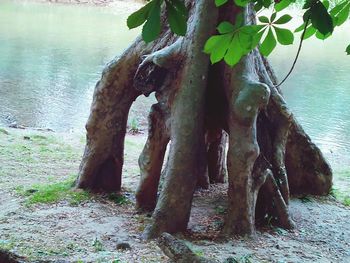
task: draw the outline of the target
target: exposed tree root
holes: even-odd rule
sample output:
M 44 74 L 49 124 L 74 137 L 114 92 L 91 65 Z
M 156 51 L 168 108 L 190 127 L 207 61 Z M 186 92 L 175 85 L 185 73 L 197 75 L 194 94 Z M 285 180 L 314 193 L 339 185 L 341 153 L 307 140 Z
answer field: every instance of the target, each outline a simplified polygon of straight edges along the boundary
M 149 117 L 149 128 L 147 141 L 139 158 L 139 162 L 141 178 L 139 186 L 136 193 L 137 208 L 146 211 L 152 211 L 156 207 L 158 187 L 166 148 L 170 138 L 169 132 L 165 121 L 166 119 L 159 103 L 153 105 Z
M 87 126 L 87 143 L 76 186 L 95 191 L 116 191 L 120 190 L 123 159 L 123 148 L 128 112 L 133 101 L 141 94 L 146 96 L 155 91 L 158 103 L 153 105 L 149 117 L 149 130 L 147 142 L 139 159 L 141 178 L 136 195 L 139 210 L 154 211 L 150 225 L 145 228 L 144 238 L 156 238 L 164 232 L 172 233 L 186 230 L 189 219 L 193 194 L 196 187 L 208 188 L 209 183 L 223 183 L 228 176 L 228 211 L 222 233 L 227 236 L 235 234 L 254 234 L 256 219 L 273 219 L 272 222 L 287 229 L 293 228 L 294 224 L 289 215 L 288 206 L 290 194 L 328 194 L 332 179 L 331 169 L 318 148 L 314 145 L 293 116 L 276 85 L 277 81 L 268 61 L 256 50 L 246 55 L 233 69 L 222 62 L 209 67 L 209 59 L 202 51 L 205 42 L 222 19 L 234 22 L 236 14 L 242 11 L 231 2 L 219 9 L 219 16 L 212 0 L 186 1 L 190 9 L 189 29 L 186 37 L 176 37 L 167 28 L 162 34 L 160 39 L 146 46 L 139 39 L 117 60 L 113 61 L 105 70 L 100 81 L 96 86 L 90 117 Z M 255 13 L 249 7 L 245 12 L 245 22 L 254 22 Z M 171 141 L 168 159 L 163 171 L 164 156 L 169 140 Z M 160 175 L 164 177 L 162 189 L 158 195 Z M 227 143 L 229 147 L 227 155 L 227 171 L 225 156 Z
M 0 250 L 0 262 L 7 263 L 24 263 L 28 262 L 26 258 L 22 257 L 19 256 L 11 252 L 1 249 Z

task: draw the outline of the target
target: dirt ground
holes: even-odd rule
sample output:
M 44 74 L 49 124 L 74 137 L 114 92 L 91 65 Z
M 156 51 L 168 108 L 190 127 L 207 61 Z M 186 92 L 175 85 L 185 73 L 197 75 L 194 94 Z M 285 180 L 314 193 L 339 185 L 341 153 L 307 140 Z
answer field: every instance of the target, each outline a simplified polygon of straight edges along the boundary
M 0 130 L 0 248 L 4 248 L 25 256 L 32 260 L 43 259 L 54 260 L 58 259 L 73 262 L 169 262 L 165 256 L 157 246 L 155 241 L 145 242 L 141 239 L 141 233 L 150 218 L 145 215 L 139 214 L 134 210 L 134 194 L 139 178 L 137 164 L 137 159 L 146 135 L 128 135 L 126 141 L 124 177 L 124 187 L 121 200 L 104 196 L 91 196 L 73 203 L 63 197 L 52 203 L 30 203 L 32 189 L 38 184 L 44 188 L 76 175 L 84 143 L 84 134 L 63 134 L 6 128 Z M 290 211 L 297 226 L 296 230 L 289 232 L 272 226 L 259 230 L 255 238 L 242 238 L 236 237 L 229 240 L 220 240 L 215 238 L 222 224 L 226 206 L 225 197 L 226 185 L 222 184 L 205 191 L 198 191 L 195 196 L 188 232 L 177 237 L 187 240 L 190 247 L 199 255 L 222 262 L 288 262 L 350 262 L 350 208 L 344 206 L 331 197 L 293 199 L 290 206 Z M 123 250 L 123 243 L 128 243 L 131 248 Z M 27 191 L 28 195 L 23 195 L 23 191 Z

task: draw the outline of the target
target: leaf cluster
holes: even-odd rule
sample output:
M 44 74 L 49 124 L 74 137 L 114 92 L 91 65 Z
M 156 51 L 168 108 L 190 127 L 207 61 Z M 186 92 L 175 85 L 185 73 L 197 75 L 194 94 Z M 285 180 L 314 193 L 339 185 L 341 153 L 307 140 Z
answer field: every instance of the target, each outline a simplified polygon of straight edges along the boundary
M 280 12 L 293 4 L 296 0 L 213 0 L 217 8 L 223 6 L 230 1 L 233 1 L 236 6 L 243 8 L 249 4 L 254 5 L 254 8 L 257 13 L 257 21 L 244 21 L 243 14 L 237 15 L 234 25 L 228 21 L 221 21 L 217 28 L 217 34 L 210 37 L 207 41 L 204 48 L 204 52 L 208 54 L 212 63 L 216 63 L 223 60 L 229 65 L 233 66 L 239 62 L 242 57 L 257 47 L 264 56 L 269 56 L 278 44 L 285 45 L 290 45 L 294 43 L 295 35 L 301 32 L 302 41 L 313 36 L 319 39 L 323 40 L 331 36 L 335 28 L 342 25 L 348 20 L 350 11 L 350 0 L 342 0 L 336 4 L 332 4 L 327 0 L 303 0 L 303 23 L 293 31 L 286 25 L 294 18 L 289 13 L 281 15 Z M 127 20 L 127 24 L 130 29 L 143 25 L 142 36 L 145 42 L 150 42 L 158 38 L 164 23 L 168 23 L 171 31 L 180 36 L 185 36 L 187 29 L 188 11 L 183 0 L 151 0 L 143 7 L 129 16 Z M 270 17 L 258 14 L 265 10 L 272 10 Z M 166 21 L 161 21 L 161 12 L 165 12 Z M 350 44 L 345 51 L 350 56 Z

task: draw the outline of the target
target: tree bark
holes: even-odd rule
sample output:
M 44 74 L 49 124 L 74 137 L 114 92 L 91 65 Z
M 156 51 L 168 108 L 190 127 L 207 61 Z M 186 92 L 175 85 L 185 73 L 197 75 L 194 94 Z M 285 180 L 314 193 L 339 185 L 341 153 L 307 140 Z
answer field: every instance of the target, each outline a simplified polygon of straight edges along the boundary
M 159 104 L 153 104 L 149 117 L 149 125 L 148 138 L 144 148 L 139 158 L 139 162 L 141 178 L 136 194 L 136 205 L 138 209 L 146 211 L 152 211 L 156 207 L 158 187 L 162 168 L 167 145 L 169 141 L 170 136 L 166 122 L 167 117 Z
M 221 129 L 210 130 L 207 132 L 208 150 L 207 152 L 208 156 L 208 171 L 209 179 L 211 184 L 220 183 L 225 183 L 227 179 L 226 158 L 226 145 L 228 142 L 228 137 L 227 133 Z
M 166 172 L 164 185 L 152 217 L 152 223 L 145 229 L 144 236 L 147 238 L 154 238 L 164 232 L 172 233 L 185 230 L 189 219 L 193 195 L 198 177 L 198 164 L 201 160 L 197 155 L 204 144 L 204 136 L 202 136 L 204 128 L 204 113 L 205 91 L 207 79 L 207 74 L 209 62 L 207 56 L 202 52 L 204 44 L 215 28 L 217 19 L 217 13 L 213 0 L 200 0 L 195 2 L 194 10 L 194 14 L 190 23 L 188 35 L 183 39 L 182 50 L 182 54 L 186 54 L 182 62 L 182 66 L 173 82 L 174 87 L 177 91 L 171 110 L 171 140 L 172 142 L 169 155 L 169 163 Z M 208 10 L 212 10 L 209 14 Z
M 149 129 L 148 138 L 139 160 L 141 175 L 140 184 L 136 192 L 137 207 L 141 210 L 153 211 L 151 223 L 145 228 L 144 238 L 156 238 L 164 232 L 174 233 L 186 230 L 190 214 L 193 195 L 196 187 L 208 188 L 209 183 L 225 182 L 226 172 L 228 176 L 228 211 L 222 233 L 227 236 L 235 234 L 255 234 L 256 219 L 273 218 L 273 222 L 282 227 L 289 229 L 295 226 L 289 215 L 289 200 L 291 194 L 328 194 L 331 187 L 332 172 L 321 152 L 305 133 L 292 114 L 284 100 L 275 75 L 269 63 L 257 49 L 248 54 L 233 69 L 222 62 L 209 67 L 209 58 L 202 52 L 205 41 L 214 33 L 216 25 L 225 20 L 234 23 L 237 14 L 243 11 L 230 2 L 217 10 L 212 0 L 187 0 L 186 4 L 190 10 L 189 29 L 185 37 L 174 36 L 166 27 L 159 40 L 147 45 L 138 40 L 117 60 L 112 61 L 105 69 L 101 79 L 96 86 L 90 117 L 87 126 L 87 143 L 76 186 L 87 189 L 107 192 L 120 190 L 123 159 L 123 148 L 128 112 L 133 101 L 141 94 L 146 96 L 155 91 L 158 104 L 153 105 L 149 117 Z M 255 22 L 255 14 L 249 6 L 245 11 L 245 22 Z M 171 143 L 169 154 L 165 168 L 162 173 L 165 151 L 170 139 Z M 160 194 L 158 194 L 160 177 L 164 172 L 164 180 Z M 226 170 L 225 155 L 227 143 L 229 145 Z

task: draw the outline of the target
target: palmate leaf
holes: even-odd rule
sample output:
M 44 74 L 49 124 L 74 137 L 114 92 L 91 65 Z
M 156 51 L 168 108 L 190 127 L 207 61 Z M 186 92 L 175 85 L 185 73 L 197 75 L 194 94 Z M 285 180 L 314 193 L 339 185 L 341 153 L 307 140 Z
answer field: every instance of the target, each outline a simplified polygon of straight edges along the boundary
M 210 55 L 210 59 L 213 64 L 218 62 L 223 59 L 228 65 L 233 66 L 238 63 L 242 56 L 246 55 L 253 49 L 257 46 L 261 38 L 263 31 L 260 30 L 265 27 L 261 25 L 247 25 L 231 31 L 233 25 L 226 22 L 222 22 L 219 26 L 219 32 L 228 32 L 223 34 L 210 37 L 207 41 L 204 48 L 204 52 Z
M 183 1 L 177 0 L 170 0 L 166 2 L 167 16 L 170 27 L 172 31 L 173 32 L 178 35 L 183 36 L 186 34 L 187 29 L 187 25 L 188 13 Z
M 229 46 L 226 54 L 224 58 L 224 60 L 229 66 L 233 66 L 237 64 L 240 60 L 243 55 L 238 36 L 234 36 Z
M 267 35 L 263 41 L 260 46 L 260 51 L 264 56 L 268 56 L 273 51 L 277 44 L 276 40 L 274 36 L 271 28 L 268 29 L 268 33 Z
M 233 35 L 234 34 L 226 34 L 220 36 L 219 40 L 210 54 L 210 59 L 213 64 L 218 62 L 221 61 L 224 57 L 228 49 L 232 39 Z
M 317 2 L 311 6 L 309 10 L 310 10 L 310 17 L 312 25 L 318 30 L 321 34 L 326 35 L 333 32 L 333 22 L 332 17 L 331 17 L 323 3 L 319 2 Z
M 285 24 L 289 22 L 290 20 L 291 22 L 292 17 L 290 15 L 286 14 L 282 16 L 273 23 L 276 24 Z
M 303 38 L 305 40 L 309 38 L 314 35 L 317 31 L 312 25 L 309 25 L 306 30 Z
M 161 10 L 160 0 L 154 0 L 150 3 L 154 3 L 153 4 L 149 12 L 149 15 L 145 24 L 143 27 L 142 34 L 143 40 L 147 43 L 152 41 L 158 38 L 159 35 L 161 30 L 160 15 L 160 8 Z
M 149 15 L 149 12 L 152 7 L 154 3 L 152 2 L 149 3 L 140 9 L 130 15 L 127 19 L 127 25 L 129 29 L 135 28 L 143 24 L 147 19 Z
M 294 40 L 294 36 L 292 32 L 290 30 L 276 27 L 274 27 L 275 32 L 277 37 L 278 42 L 283 45 L 289 45 L 293 44 Z
M 336 26 L 340 26 L 341 25 L 346 21 L 349 16 L 350 8 L 350 2 L 348 1 L 343 1 L 334 7 L 330 12 L 331 15 L 333 19 L 333 21 Z
M 222 34 L 224 34 L 229 33 L 234 31 L 235 27 L 230 22 L 224 21 L 225 22 L 221 22 L 217 28 L 219 33 Z
M 227 0 L 215 0 L 215 4 L 218 8 L 219 7 L 227 3 L 229 1 Z
M 294 2 L 294 0 L 284 0 L 280 1 L 281 2 L 275 4 L 275 10 L 278 12 L 284 9 Z

